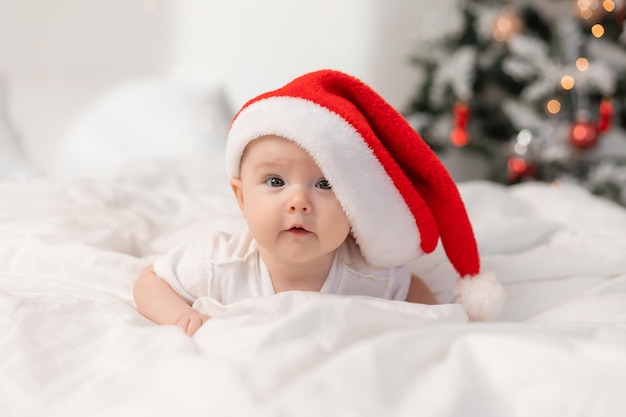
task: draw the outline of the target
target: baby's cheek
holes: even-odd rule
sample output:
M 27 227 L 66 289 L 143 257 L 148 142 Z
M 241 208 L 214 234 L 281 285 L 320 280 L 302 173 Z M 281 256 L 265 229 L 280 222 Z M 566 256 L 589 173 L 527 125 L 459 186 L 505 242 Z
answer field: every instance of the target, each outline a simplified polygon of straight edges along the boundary
M 351 228 L 347 217 L 340 207 L 335 213 L 330 222 L 332 223 L 332 227 L 335 231 L 336 234 L 345 237 L 350 233 Z

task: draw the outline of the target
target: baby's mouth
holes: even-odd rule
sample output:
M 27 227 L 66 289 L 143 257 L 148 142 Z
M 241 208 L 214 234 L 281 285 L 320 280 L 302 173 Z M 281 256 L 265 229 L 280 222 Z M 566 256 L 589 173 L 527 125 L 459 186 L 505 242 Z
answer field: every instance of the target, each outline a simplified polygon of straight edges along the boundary
M 294 226 L 287 230 L 288 232 L 296 234 L 302 234 L 302 235 L 310 233 L 309 231 L 302 227 L 298 226 Z

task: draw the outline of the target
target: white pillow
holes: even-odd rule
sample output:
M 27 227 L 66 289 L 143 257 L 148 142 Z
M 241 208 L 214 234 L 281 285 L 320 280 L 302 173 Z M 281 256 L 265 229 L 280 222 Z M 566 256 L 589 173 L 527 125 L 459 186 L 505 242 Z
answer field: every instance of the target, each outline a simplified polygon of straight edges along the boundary
M 27 157 L 23 151 L 16 131 L 10 121 L 8 107 L 7 82 L 0 76 L 0 179 L 25 179 L 30 178 L 36 175 L 37 171 L 29 162 Z
M 77 118 L 62 141 L 52 164 L 50 175 L 58 177 L 88 177 L 109 178 L 118 176 L 128 169 L 145 163 L 182 157 L 223 151 L 228 127 L 233 115 L 221 88 L 169 79 L 143 79 L 119 86 L 99 99 Z

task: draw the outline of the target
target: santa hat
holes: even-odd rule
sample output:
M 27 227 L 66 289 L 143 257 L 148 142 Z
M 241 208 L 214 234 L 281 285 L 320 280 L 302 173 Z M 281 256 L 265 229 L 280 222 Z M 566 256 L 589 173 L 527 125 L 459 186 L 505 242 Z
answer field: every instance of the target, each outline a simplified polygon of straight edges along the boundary
M 309 153 L 328 180 L 351 225 L 352 233 L 366 261 L 372 265 L 382 267 L 399 266 L 435 249 L 440 237 L 447 257 L 460 276 L 454 293 L 472 321 L 491 319 L 499 312 L 504 300 L 504 290 L 492 273 L 480 271 L 480 260 L 473 230 L 456 185 L 442 163 L 400 113 L 368 86 L 356 78 L 334 70 L 321 70 L 300 76 L 283 87 L 261 95 L 247 102 L 235 116 L 228 135 L 226 157 L 228 174 L 232 177 L 239 176 L 241 156 L 246 146 L 253 140 L 266 135 L 276 135 L 293 141 Z

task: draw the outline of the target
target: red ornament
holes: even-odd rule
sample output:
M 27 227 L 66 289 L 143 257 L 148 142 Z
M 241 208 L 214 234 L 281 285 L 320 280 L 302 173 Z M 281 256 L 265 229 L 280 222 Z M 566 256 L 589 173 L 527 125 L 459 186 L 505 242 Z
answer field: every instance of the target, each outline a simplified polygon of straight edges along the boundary
M 598 141 L 598 130 L 595 124 L 589 121 L 582 120 L 578 120 L 573 123 L 569 138 L 571 145 L 580 150 L 586 150 L 596 145 Z
M 470 137 L 467 128 L 469 121 L 470 110 L 467 104 L 459 101 L 453 106 L 454 122 L 454 127 L 451 132 L 450 137 L 453 144 L 458 147 L 464 147 L 469 141 Z
M 598 133 L 603 133 L 610 129 L 611 125 L 611 121 L 613 114 L 613 105 L 610 99 L 605 98 L 601 102 L 599 106 L 598 120 L 597 125 L 597 129 Z
M 509 183 L 514 183 L 519 181 L 525 178 L 533 178 L 535 173 L 534 166 L 527 160 L 523 158 L 517 156 L 513 156 L 508 159 L 507 164 L 507 179 Z
M 469 140 L 469 136 L 466 130 L 459 128 L 454 128 L 450 134 L 450 138 L 453 144 L 458 147 L 463 147 L 467 144 Z

